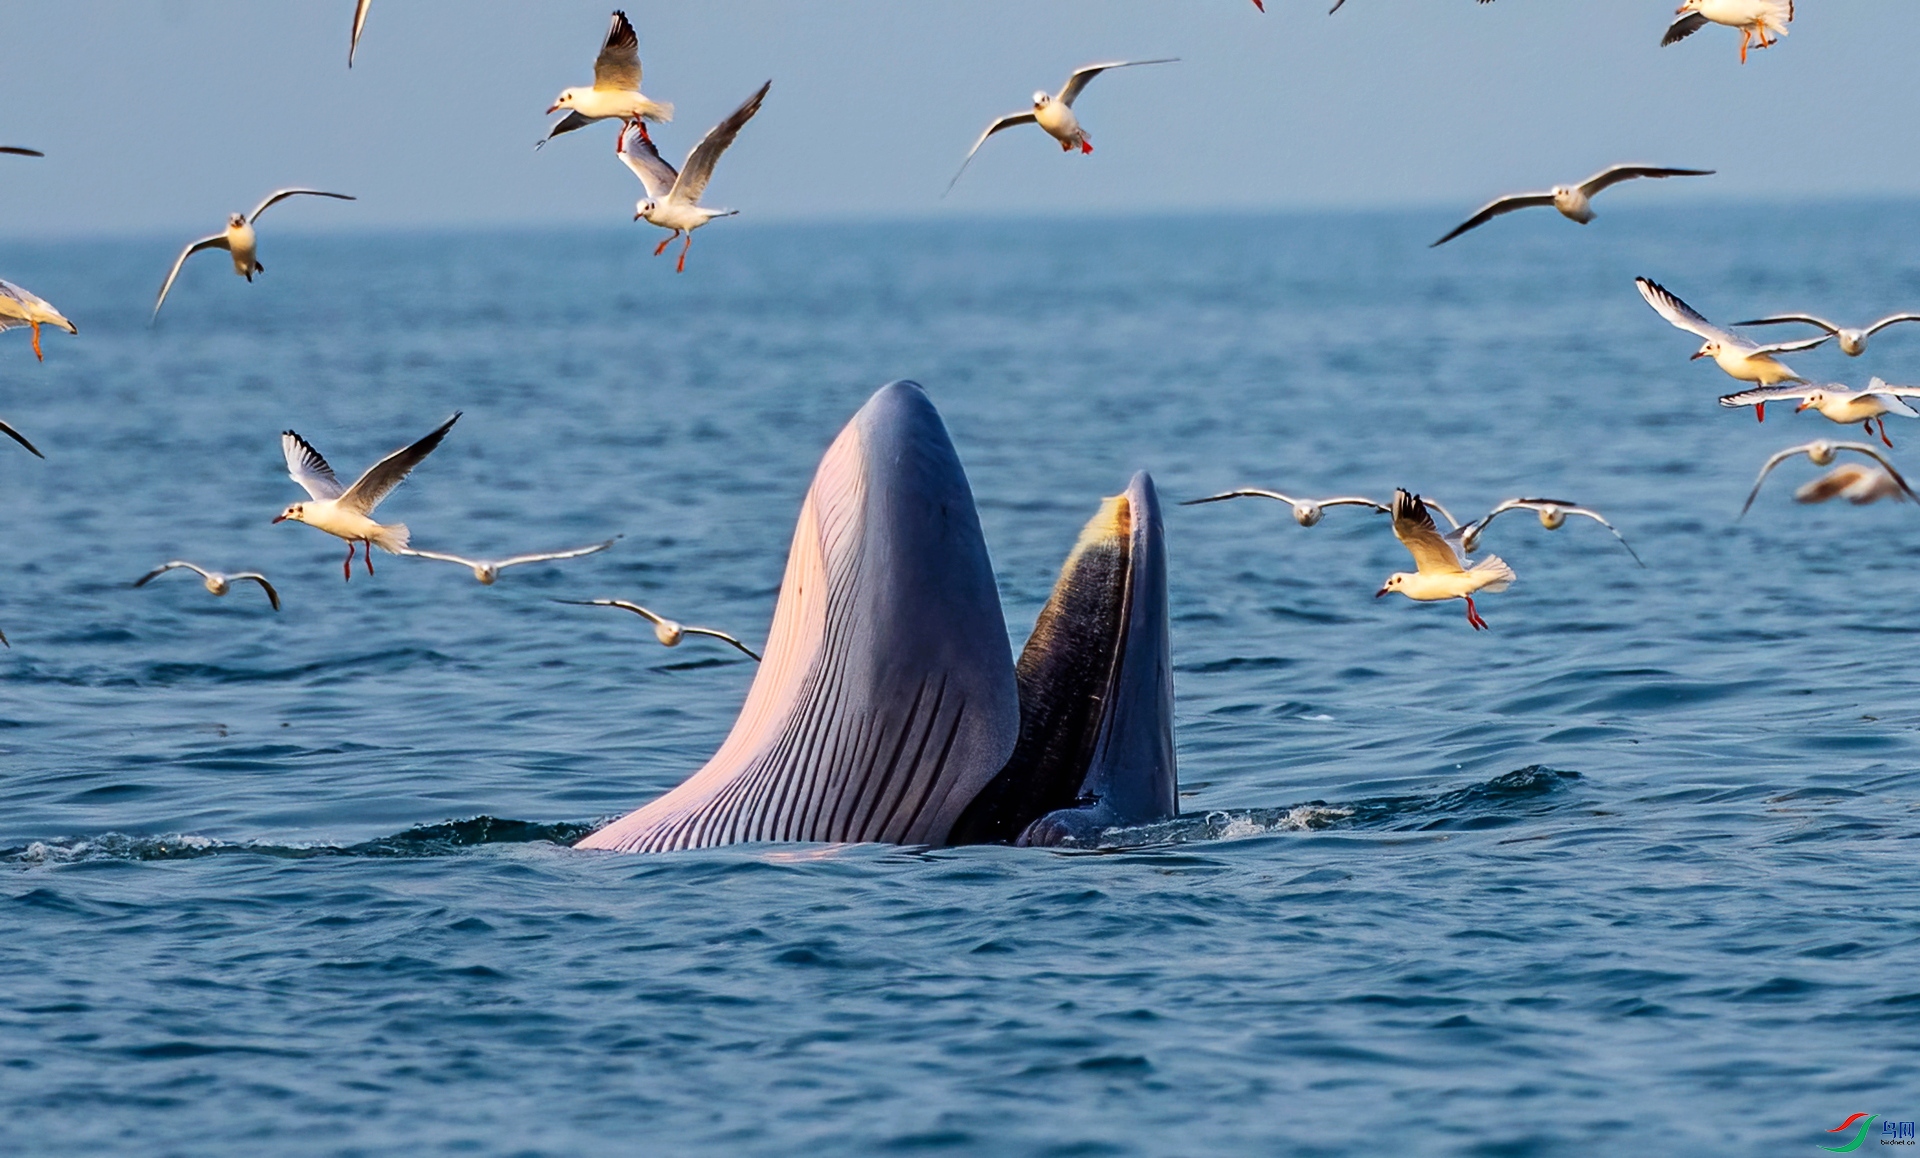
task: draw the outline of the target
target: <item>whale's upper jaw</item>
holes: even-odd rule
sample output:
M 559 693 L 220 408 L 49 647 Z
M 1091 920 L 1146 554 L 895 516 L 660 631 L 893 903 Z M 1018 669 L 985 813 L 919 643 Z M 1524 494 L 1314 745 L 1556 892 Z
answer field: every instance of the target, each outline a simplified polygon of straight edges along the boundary
M 1030 845 L 1091 844 L 1105 828 L 1164 820 L 1177 814 L 1177 772 L 1172 737 L 1173 699 L 1167 609 L 1166 553 L 1158 501 L 1150 476 L 1141 471 L 1123 494 L 1107 499 L 1080 534 L 1017 665 L 1021 714 L 1020 740 L 1008 764 L 968 810 L 951 835 L 955 842 L 1008 842 Z
M 966 805 L 999 771 L 1012 751 L 1020 722 L 1013 663 L 989 558 L 966 476 L 939 414 L 917 384 L 897 382 L 884 387 L 859 411 L 824 455 L 801 511 L 762 664 L 733 730 L 709 763 L 671 792 L 582 840 L 578 847 L 638 851 L 702 847 L 746 841 L 869 841 L 942 845 Z
M 654 852 L 753 841 L 870 841 L 932 845 L 973 842 L 1090 843 L 1105 827 L 1164 819 L 1175 814 L 1171 670 L 1168 662 L 1166 564 L 1157 498 L 1145 473 L 1101 507 L 1073 550 L 1016 671 L 972 494 L 944 425 L 925 394 L 910 382 L 881 388 L 836 439 L 821 462 L 801 511 L 762 664 L 731 734 L 704 767 L 666 795 L 583 839 L 577 847 Z

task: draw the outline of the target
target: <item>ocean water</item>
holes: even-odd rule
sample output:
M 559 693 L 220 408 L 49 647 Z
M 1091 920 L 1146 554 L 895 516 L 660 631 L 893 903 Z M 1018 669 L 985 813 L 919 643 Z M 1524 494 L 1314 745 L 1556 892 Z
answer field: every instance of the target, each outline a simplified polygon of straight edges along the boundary
M 1652 275 L 1719 320 L 1791 307 L 1862 319 L 1920 304 L 1915 205 L 1892 203 L 1613 213 L 1586 230 L 1545 215 L 1518 216 L 1432 252 L 1446 214 L 785 226 L 731 220 L 703 233 L 680 277 L 641 231 L 270 238 L 251 287 L 208 257 L 189 267 L 154 331 L 144 317 L 177 238 L 5 244 L 2 269 L 73 316 L 80 336 L 47 333 L 44 366 L 8 333 L 0 411 L 48 454 L 0 453 L 0 967 L 0 1150 L 42 1154 L 498 1154 L 1371 1155 L 1814 1154 L 1849 1113 L 1920 1117 L 1920 705 L 1920 510 L 1793 505 L 1808 464 L 1784 466 L 1744 520 L 1734 518 L 1761 461 L 1790 442 L 1851 433 L 1777 407 L 1764 425 L 1714 402 L 1730 383 L 1638 300 L 1631 277 Z M 1017 645 L 1082 521 L 1138 467 L 1152 470 L 1168 503 L 1240 484 L 1383 497 L 1402 484 L 1464 513 L 1539 492 L 1599 506 L 1646 559 L 1643 570 L 1598 526 L 1504 518 L 1486 540 L 1520 575 L 1472 633 L 1458 607 L 1371 597 L 1408 559 L 1379 518 L 1341 509 L 1309 531 L 1272 503 L 1167 508 L 1183 818 L 1095 852 L 766 845 L 652 857 L 573 853 L 566 842 L 676 784 L 719 744 L 753 675 L 743 656 L 696 640 L 665 651 L 635 616 L 553 600 L 617 595 L 760 641 L 801 496 L 824 445 L 878 384 L 903 376 L 926 385 L 969 468 Z M 502 553 L 625 537 L 600 556 L 511 571 L 489 589 L 455 566 L 384 557 L 343 583 L 335 540 L 270 518 L 293 499 L 276 436 L 292 426 L 351 474 L 462 409 L 447 443 L 381 508 L 429 548 Z M 1857 363 L 1825 349 L 1789 359 L 1811 377 L 1915 379 L 1920 327 L 1884 331 Z M 269 573 L 287 604 L 276 616 L 251 588 L 215 600 L 187 576 L 130 582 L 172 557 Z M 1919 468 L 1920 424 L 1893 420 L 1897 461 Z

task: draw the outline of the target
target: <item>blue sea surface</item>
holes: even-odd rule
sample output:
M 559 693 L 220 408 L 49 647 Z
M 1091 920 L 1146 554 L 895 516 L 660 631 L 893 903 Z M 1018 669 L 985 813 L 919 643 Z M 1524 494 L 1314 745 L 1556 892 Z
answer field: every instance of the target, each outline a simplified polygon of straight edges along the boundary
M 1814 1154 L 1848 1114 L 1920 1115 L 1920 513 L 1911 505 L 1797 507 L 1805 460 L 1781 468 L 1745 519 L 1735 517 L 1762 460 L 1793 441 L 1864 435 L 1776 406 L 1764 425 L 1714 402 L 1733 385 L 1639 300 L 1632 277 L 1654 276 L 1718 321 L 1795 308 L 1859 320 L 1920 304 L 1912 203 L 1615 211 L 1589 228 L 1524 214 L 1430 252 L 1441 214 L 791 225 L 728 221 L 702 233 L 679 277 L 647 231 L 268 237 L 252 286 L 210 256 L 190 263 L 154 330 L 145 315 L 179 238 L 5 243 L 0 273 L 56 302 L 81 333 L 46 333 L 44 366 L 8 333 L 0 413 L 48 454 L 0 447 L 0 916 L 0 1152 L 46 1154 L 1377 1155 Z M 636 616 L 553 601 L 614 595 L 762 641 L 801 497 L 825 444 L 880 383 L 919 380 L 944 414 L 977 495 L 1015 645 L 1023 641 L 1082 522 L 1143 467 L 1167 500 L 1183 817 L 1098 852 L 783 845 L 643 857 L 571 852 L 570 840 L 677 784 L 721 742 L 755 669 L 710 640 L 663 650 Z M 1421 490 L 1465 517 L 1507 497 L 1544 494 L 1598 506 L 1646 559 L 1642 570 L 1600 526 L 1503 517 L 1485 539 L 1520 575 L 1473 633 L 1459 607 L 1372 596 L 1409 559 L 1380 517 L 1345 508 L 1302 530 L 1278 503 L 1170 504 L 1243 484 L 1313 495 Z M 342 583 L 338 541 L 270 518 L 295 499 L 277 437 L 293 427 L 350 475 L 462 409 L 443 447 L 380 510 L 428 549 L 505 554 L 624 537 L 603 555 L 508 571 L 490 588 L 459 567 L 382 555 Z M 1920 378 L 1920 327 L 1892 328 L 1855 362 L 1826 349 L 1788 358 L 1812 378 Z M 130 585 L 168 558 L 268 573 L 286 601 L 276 616 L 251 586 L 216 600 L 186 574 Z M 1896 461 L 1920 473 L 1920 423 L 1893 419 Z

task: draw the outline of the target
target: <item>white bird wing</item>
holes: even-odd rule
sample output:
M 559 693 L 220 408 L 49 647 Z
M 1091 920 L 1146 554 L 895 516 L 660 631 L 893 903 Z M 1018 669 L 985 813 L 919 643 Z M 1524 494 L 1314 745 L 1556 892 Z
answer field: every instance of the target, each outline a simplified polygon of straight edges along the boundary
M 1502 196 L 1485 205 L 1470 218 L 1429 246 L 1437 247 L 1499 216 L 1526 208 L 1554 206 L 1554 196 L 1550 193 L 1525 193 Z
M 1707 17 L 1695 12 L 1686 15 L 1677 20 L 1667 29 L 1661 41 L 1661 47 L 1669 46 L 1693 34 L 1708 23 Z
M 1590 197 L 1616 184 L 1633 179 L 1661 179 L 1673 177 L 1714 175 L 1716 171 L 1658 167 L 1632 164 L 1613 165 L 1595 174 L 1579 185 L 1581 192 Z
M 1751 352 L 1768 355 L 1782 353 L 1787 353 L 1815 348 L 1833 339 L 1835 334 L 1823 334 L 1816 337 L 1786 342 L 1766 344 L 1754 346 Z
M 282 436 L 283 451 L 290 477 L 304 489 L 314 500 L 325 501 L 337 498 L 347 490 L 338 480 L 333 470 L 320 453 L 293 430 L 284 430 Z
M 1254 488 L 1243 488 L 1215 494 L 1202 498 L 1181 502 L 1181 506 L 1206 504 L 1246 497 L 1257 497 L 1270 499 L 1291 505 L 1298 501 L 1277 491 Z
M 761 660 L 761 656 L 749 648 L 738 639 L 722 631 L 702 627 L 681 625 L 682 634 L 707 636 L 721 640 L 733 646 L 757 662 Z
M 636 33 L 624 12 L 615 10 L 612 15 L 609 30 L 594 64 L 594 89 L 604 91 L 637 91 L 641 90 L 642 70 Z
M 1891 385 L 1876 377 L 1874 377 L 1864 392 L 1904 398 L 1909 397 L 1920 397 L 1920 386 L 1909 386 Z
M 531 563 L 562 560 L 576 558 L 608 550 L 616 542 L 618 537 L 578 548 L 550 552 L 522 554 L 495 561 L 495 567 L 500 568 Z
M 408 547 L 396 552 L 401 555 L 453 563 L 472 568 L 488 565 L 493 561 L 472 559 L 448 553 L 425 550 Z
M 294 196 L 309 195 L 344 200 L 358 200 L 354 196 L 306 188 L 288 188 L 274 191 L 261 201 L 246 218 L 250 224 L 256 221 L 266 209 L 283 200 Z
M 636 122 L 623 129 L 619 144 L 618 156 L 640 180 L 650 200 L 662 201 L 670 194 L 679 175 L 677 170 L 660 155 L 642 123 Z
M 155 303 L 152 316 L 156 318 L 174 283 L 185 261 L 193 254 L 209 248 L 229 249 L 229 245 L 224 233 L 200 239 L 187 245 L 176 259 L 160 290 Z
M 1725 407 L 1741 407 L 1788 399 L 1803 399 L 1815 390 L 1833 392 L 1841 388 L 1826 386 L 1817 387 L 1806 385 L 1782 385 L 1760 387 L 1731 393 L 1720 397 L 1719 404 Z
M 536 143 L 534 148 L 539 149 L 556 136 L 583 128 L 595 122 L 595 118 L 589 118 L 577 112 L 570 112 L 551 127 L 546 137 Z
M 987 127 L 976 141 L 963 160 L 962 165 L 951 180 L 945 192 L 950 192 L 978 150 L 993 135 L 1005 128 L 1036 122 L 1036 116 L 1031 110 L 1003 115 L 998 118 Z
M 1735 327 L 1768 326 L 1782 324 L 1799 323 L 1812 325 L 1832 334 L 1838 334 L 1840 327 L 1819 317 L 1808 314 L 1781 314 L 1735 323 Z
M 1898 313 L 1879 319 L 1866 329 L 1864 333 L 1870 336 L 1878 331 L 1894 324 L 1909 322 L 1920 322 L 1920 314 L 1910 313 Z
M 757 113 L 771 85 L 770 79 L 740 106 L 706 133 L 691 151 L 669 195 L 687 205 L 697 205 L 709 181 L 719 158 L 732 143 L 744 125 Z
M 1464 572 L 1461 558 L 1455 546 L 1442 535 L 1426 506 L 1419 497 L 1404 490 L 1396 490 L 1392 513 L 1394 534 L 1412 554 L 1418 571 L 1424 574 L 1451 574 Z
M 406 478 L 408 474 L 436 448 L 461 416 L 457 411 L 443 424 L 414 443 L 390 454 L 368 469 L 339 499 L 340 507 L 368 516 L 386 496 Z
M 352 68 L 357 47 L 367 16 L 371 0 L 357 0 L 354 12 L 352 23 L 348 64 Z
M 1920 417 L 1920 412 L 1917 412 L 1898 395 L 1889 390 L 1872 390 L 1864 392 L 1867 396 L 1875 398 L 1888 412 L 1907 417 Z M 1918 392 L 1913 392 L 1906 396 L 1913 396 Z
M 1110 62 L 1082 66 L 1071 73 L 1057 99 L 1070 108 L 1090 81 L 1102 72 L 1111 69 L 1153 64 L 1177 62 L 1179 58 L 1157 58 L 1159 59 Z
M 262 587 L 270 601 L 271 606 L 276 612 L 281 610 L 280 599 L 276 590 L 263 574 L 251 572 L 242 572 L 227 576 L 230 582 L 249 580 L 257 583 Z
M 614 607 L 630 611 L 641 616 L 657 626 L 666 622 L 663 618 L 640 605 L 625 600 L 605 598 L 586 600 L 554 600 L 560 603 L 572 605 Z
M 1707 340 L 1725 342 L 1742 342 L 1732 334 L 1715 326 L 1681 299 L 1650 279 L 1640 277 L 1635 280 L 1642 296 L 1655 311 L 1672 325 Z
M 15 441 L 37 457 L 45 458 L 44 454 L 37 449 L 23 434 L 6 422 L 0 420 L 0 433 Z
M 204 578 L 209 577 L 209 572 L 190 562 L 182 560 L 172 560 L 150 571 L 134 582 L 133 586 L 137 588 L 144 586 L 153 579 L 171 570 L 183 568 L 192 570 Z

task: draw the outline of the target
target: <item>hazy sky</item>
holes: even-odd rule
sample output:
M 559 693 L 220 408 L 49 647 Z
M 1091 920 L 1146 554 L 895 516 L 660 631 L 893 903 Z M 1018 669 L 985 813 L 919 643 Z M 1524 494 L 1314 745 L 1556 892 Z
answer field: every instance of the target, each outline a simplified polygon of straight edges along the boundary
M 1497 192 L 1573 179 L 1616 159 L 1719 168 L 1714 180 L 1625 190 L 1624 199 L 1920 194 L 1912 52 L 1920 37 L 1917 0 L 1802 0 L 1790 38 L 1741 67 L 1733 31 L 1712 27 L 1674 48 L 1657 46 L 1676 0 L 1354 0 L 1330 18 L 1324 0 L 1270 0 L 1264 17 L 1245 0 L 632 0 L 651 96 L 678 104 L 679 117 L 655 136 L 672 160 L 766 78 L 775 82 L 764 109 L 725 158 L 706 199 L 769 220 L 822 217 L 1101 212 L 1165 213 L 1359 204 L 1473 206 Z M 611 154 L 615 129 L 601 125 L 533 151 L 557 90 L 586 80 L 611 7 L 605 0 L 375 0 L 355 69 L 344 67 L 352 0 L 0 0 L 0 142 L 43 148 L 46 160 L 0 159 L 1 230 L 12 233 L 207 231 L 278 184 L 310 184 L 360 195 L 357 205 L 308 200 L 275 210 L 290 229 L 624 220 L 639 186 Z M 992 140 L 950 198 L 939 195 L 980 128 L 1085 61 L 1173 55 L 1182 63 L 1101 76 L 1077 105 L 1098 151 L 1067 157 L 1031 127 Z

